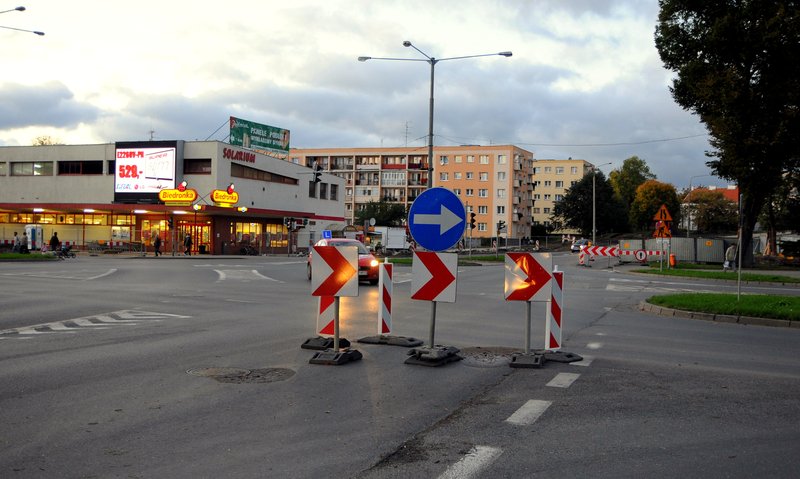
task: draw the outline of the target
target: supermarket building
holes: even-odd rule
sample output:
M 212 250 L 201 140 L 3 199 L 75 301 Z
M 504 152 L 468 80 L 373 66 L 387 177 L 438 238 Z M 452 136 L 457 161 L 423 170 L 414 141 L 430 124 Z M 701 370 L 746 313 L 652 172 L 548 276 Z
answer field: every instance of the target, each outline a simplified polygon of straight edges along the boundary
M 158 234 L 162 240 L 161 252 L 183 251 L 183 240 L 188 234 L 192 239 L 192 253 L 231 254 L 284 254 L 305 249 L 329 231 L 342 231 L 346 225 L 343 193 L 345 180 L 324 172 L 316 183 L 310 168 L 217 141 L 186 141 L 174 140 L 80 145 L 0 146 L 0 244 L 9 245 L 15 232 L 28 231 L 30 248 L 39 250 L 56 231 L 61 241 L 81 249 L 152 251 L 152 242 Z M 165 196 L 180 201 L 167 204 L 159 200 L 159 191 L 184 190 L 192 192 Z

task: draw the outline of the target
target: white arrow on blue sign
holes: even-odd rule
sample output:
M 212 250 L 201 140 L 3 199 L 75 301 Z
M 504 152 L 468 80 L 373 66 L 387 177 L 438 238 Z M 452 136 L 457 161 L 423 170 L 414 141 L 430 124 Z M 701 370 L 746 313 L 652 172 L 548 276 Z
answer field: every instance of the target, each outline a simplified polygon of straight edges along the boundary
M 425 190 L 415 200 L 410 208 L 408 218 L 409 232 L 417 244 L 430 251 L 444 251 L 454 246 L 462 237 L 466 224 L 466 213 L 465 208 L 458 196 L 446 188 L 437 187 Z

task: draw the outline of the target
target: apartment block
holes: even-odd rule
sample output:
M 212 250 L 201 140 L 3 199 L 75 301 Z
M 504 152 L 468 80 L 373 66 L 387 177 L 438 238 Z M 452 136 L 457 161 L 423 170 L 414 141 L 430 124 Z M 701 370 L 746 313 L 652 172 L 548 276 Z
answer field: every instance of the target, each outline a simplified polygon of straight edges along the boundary
M 570 158 L 565 160 L 551 159 L 539 159 L 534 162 L 533 173 L 534 192 L 533 197 L 534 203 L 532 210 L 533 224 L 538 224 L 546 226 L 550 225 L 550 217 L 556 202 L 562 200 L 568 189 L 581 180 L 583 176 L 591 172 L 593 165 L 583 160 Z

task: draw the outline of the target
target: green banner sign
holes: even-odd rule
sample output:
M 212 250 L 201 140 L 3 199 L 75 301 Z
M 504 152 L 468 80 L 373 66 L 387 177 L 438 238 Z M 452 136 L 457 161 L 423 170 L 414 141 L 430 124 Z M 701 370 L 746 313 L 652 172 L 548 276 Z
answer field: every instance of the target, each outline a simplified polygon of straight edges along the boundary
M 289 130 L 278 128 L 232 117 L 230 117 L 230 144 L 247 148 L 288 155 L 289 147 L 290 134 Z

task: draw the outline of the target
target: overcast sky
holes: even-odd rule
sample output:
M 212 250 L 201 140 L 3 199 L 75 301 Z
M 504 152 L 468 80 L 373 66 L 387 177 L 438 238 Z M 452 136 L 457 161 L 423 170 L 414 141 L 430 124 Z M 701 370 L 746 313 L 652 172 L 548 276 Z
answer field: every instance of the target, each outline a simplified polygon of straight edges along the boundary
M 463 0 L 453 1 L 411 0 L 239 1 L 181 0 L 120 2 L 107 0 L 0 0 L 0 11 L 24 5 L 28 11 L 1 13 L 0 25 L 46 32 L 44 37 L 0 28 L 2 72 L 0 79 L 0 145 L 29 145 L 36 136 L 49 135 L 63 143 L 76 144 L 154 139 L 226 140 L 230 115 L 291 130 L 291 147 L 303 148 L 419 146 L 424 152 L 427 139 L 430 68 L 426 62 L 378 61 L 357 62 L 359 56 L 425 59 L 402 42 L 407 39 L 430 56 L 440 58 L 513 51 L 512 58 L 496 56 L 438 62 L 435 72 L 435 145 L 513 144 L 533 152 L 536 159 L 579 157 L 600 166 L 606 175 L 633 154 L 645 160 L 658 179 L 682 188 L 689 184 L 724 185 L 724 181 L 708 175 L 704 152 L 710 148 L 705 128 L 696 117 L 675 104 L 668 90 L 672 74 L 663 68 L 653 41 L 658 9 L 657 0 Z

